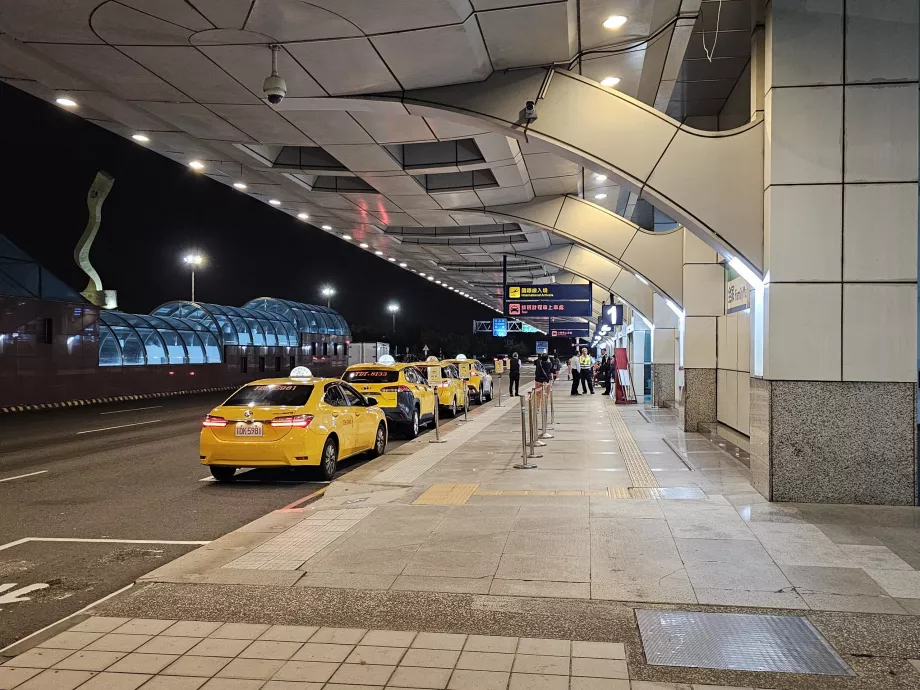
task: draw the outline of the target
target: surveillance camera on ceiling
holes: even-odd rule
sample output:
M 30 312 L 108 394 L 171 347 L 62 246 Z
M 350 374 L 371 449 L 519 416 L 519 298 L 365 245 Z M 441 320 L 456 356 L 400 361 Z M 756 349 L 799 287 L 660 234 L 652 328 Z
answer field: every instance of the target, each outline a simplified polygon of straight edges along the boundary
M 523 115 L 525 120 L 529 121 L 533 121 L 537 118 L 536 109 L 536 105 L 534 101 L 526 101 L 525 107 L 523 111 Z
M 277 57 L 281 47 L 277 45 L 272 45 L 272 71 L 270 76 L 264 80 L 262 88 L 270 104 L 275 105 L 280 104 L 286 95 L 287 89 L 286 82 L 278 75 Z

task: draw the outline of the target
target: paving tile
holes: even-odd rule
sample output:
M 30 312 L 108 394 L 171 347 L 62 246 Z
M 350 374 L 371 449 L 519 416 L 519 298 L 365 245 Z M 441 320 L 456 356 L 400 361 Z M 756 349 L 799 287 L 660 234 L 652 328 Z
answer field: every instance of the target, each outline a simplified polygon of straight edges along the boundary
M 401 574 L 411 576 L 425 576 L 479 578 L 493 576 L 497 569 L 501 556 L 497 553 L 483 553 L 444 551 L 427 549 L 423 547 L 419 549 L 405 567 Z
M 70 628 L 68 632 L 107 633 L 114 630 L 130 620 L 130 618 L 96 616 L 92 616 L 87 619 Z
M 469 635 L 464 646 L 464 651 L 490 652 L 512 654 L 517 650 L 518 637 L 493 636 L 479 635 Z
M 884 596 L 846 595 L 821 593 L 799 592 L 800 596 L 812 609 L 820 611 L 839 611 L 884 614 L 909 614 L 894 598 Z
M 506 690 L 509 682 L 510 673 L 504 672 L 478 671 L 472 670 L 455 670 L 451 676 L 448 686 L 448 690 Z
M 856 563 L 813 524 L 750 523 L 750 528 L 770 555 L 778 565 L 795 565 L 829 567 L 856 567 Z
M 203 677 L 163 676 L 155 676 L 142 686 L 143 690 L 198 690 L 208 679 Z
M 562 582 L 581 582 L 586 583 L 590 581 L 590 557 L 584 557 L 525 555 L 515 555 L 503 554 L 494 578 L 510 580 L 532 580 Z
M 25 652 L 4 663 L 4 666 L 10 666 L 36 668 L 49 668 L 62 660 L 75 653 L 74 650 L 66 649 L 57 649 L 36 647 Z
M 626 660 L 624 643 L 613 643 L 580 641 L 572 641 L 572 656 L 576 657 Z
M 446 532 L 434 532 L 424 540 L 424 546 L 431 549 L 443 551 L 455 551 L 477 553 L 501 553 L 505 550 L 508 537 L 507 531 L 491 533 L 459 532 L 450 531 Z
M 452 671 L 448 668 L 427 668 L 398 666 L 390 679 L 388 688 L 419 688 L 441 690 L 447 687 Z
M 287 661 L 274 676 L 272 680 L 310 681 L 308 682 L 327 682 L 340 665 L 336 663 L 301 661 Z
M 388 665 L 397 665 L 407 650 L 400 647 L 381 647 L 358 645 L 351 653 L 345 661 L 351 664 L 365 664 Z
M 749 564 L 735 563 L 695 562 L 685 564 L 687 574 L 694 589 L 702 588 L 715 589 L 732 589 L 750 591 L 777 591 L 786 588 L 791 588 L 791 584 L 776 565 L 765 563 L 753 563 Z
M 518 653 L 514 657 L 513 671 L 517 673 L 547 675 L 569 675 L 570 671 L 570 660 L 569 656 L 532 655 Z
M 42 669 L 11 667 L 4 666 L 0 668 L 0 690 L 9 690 L 37 675 L 42 672 Z
M 258 640 L 299 642 L 303 643 L 309 640 L 312 635 L 320 629 L 318 627 L 310 626 L 301 626 L 273 625 L 261 635 Z
M 504 555 L 528 555 L 551 556 L 580 557 L 587 559 L 590 553 L 590 533 L 586 531 L 582 533 L 568 534 L 529 532 L 513 532 L 509 535 L 503 550 Z
M 262 690 L 322 690 L 324 683 L 319 683 L 288 681 L 271 680 L 262 687 Z
M 152 676 L 148 674 L 118 673 L 103 672 L 96 675 L 85 683 L 80 686 L 81 690 L 135 690 L 140 687 Z
M 626 660 L 582 658 L 576 657 L 572 659 L 572 675 L 599 678 L 622 679 L 629 679 Z
M 303 645 L 301 649 L 294 654 L 291 658 L 298 661 L 307 661 L 341 663 L 346 659 L 354 647 L 354 645 L 315 643 L 311 642 Z
M 262 624 L 226 623 L 210 633 L 209 638 L 244 640 L 255 640 L 266 631 L 270 626 Z
M 395 665 L 359 664 L 343 663 L 330 679 L 330 683 L 379 686 L 385 685 L 395 670 Z
M 397 577 L 396 573 L 387 574 L 367 573 L 323 572 L 307 572 L 296 582 L 295 587 L 316 587 L 342 589 L 354 589 L 385 590 L 391 588 Z
M 761 563 L 773 564 L 773 560 L 758 541 L 744 540 L 704 539 L 674 539 L 683 563 L 703 562 L 738 563 L 748 564 Z
M 112 672 L 129 673 L 156 674 L 167 667 L 179 657 L 178 655 L 166 654 L 152 654 L 130 653 L 109 667 L 108 671 Z
M 591 518 L 610 517 L 622 517 L 634 519 L 655 519 L 664 520 L 665 516 L 656 500 L 626 500 L 592 496 L 590 500 L 590 514 Z
M 241 658 L 250 658 L 280 660 L 289 660 L 303 646 L 297 642 L 287 642 L 258 640 L 253 642 L 237 656 Z
M 363 646 L 390 647 L 401 647 L 408 648 L 416 634 L 414 631 L 371 630 L 365 634 L 359 643 Z
M 259 690 L 263 684 L 262 680 L 231 679 L 227 678 L 212 678 L 202 686 L 202 690 Z
M 184 654 L 201 642 L 203 638 L 175 636 L 158 635 L 135 650 L 141 653 L 164 654 Z
M 910 615 L 920 616 L 920 599 L 896 598 L 896 600 Z
M 125 656 L 125 653 L 119 652 L 102 652 L 78 651 L 54 665 L 56 669 L 93 671 L 103 671 L 120 659 Z
M 49 669 L 43 671 L 16 688 L 16 690 L 72 690 L 91 678 L 93 673 L 86 671 L 62 670 Z
M 569 680 L 568 676 L 512 673 L 510 680 L 509 690 L 569 690 Z
M 195 656 L 230 657 L 235 657 L 250 644 L 250 640 L 244 639 L 228 639 L 206 638 L 190 649 L 188 654 Z
M 284 664 L 285 660 L 247 658 L 247 659 L 238 658 L 232 660 L 217 673 L 214 677 L 227 678 L 254 679 L 269 680 Z
M 517 650 L 517 654 L 551 656 L 568 656 L 571 651 L 571 642 L 566 640 L 535 638 L 520 638 Z
M 619 680 L 595 678 L 577 677 L 570 678 L 570 690 L 630 690 L 630 681 L 621 679 Z
M 889 596 L 903 598 L 920 598 L 920 572 L 916 571 L 866 569 L 867 574 L 875 580 L 885 591 Z
M 892 570 L 914 570 L 911 566 L 896 555 L 892 550 L 885 546 L 865 545 L 842 545 L 838 547 L 860 566 L 867 569 Z
M 705 604 L 725 606 L 738 606 L 774 608 L 805 609 L 809 608 L 801 596 L 794 591 L 775 592 L 695 588 L 695 594 L 700 604 Z
M 59 634 L 37 645 L 40 648 L 47 648 L 77 650 L 82 649 L 92 643 L 104 636 L 100 633 L 81 633 L 68 631 Z
M 511 671 L 512 666 L 515 658 L 513 654 L 486 652 L 476 652 L 464 651 L 460 656 L 456 664 L 456 668 L 461 669 L 496 671 Z
M 193 637 L 206 637 L 222 626 L 222 623 L 218 622 L 196 621 L 178 621 L 163 632 L 164 635 L 172 636 Z
M 427 591 L 455 593 L 488 594 L 492 581 L 492 576 L 477 578 L 457 578 L 442 576 L 415 576 L 399 575 L 390 589 L 398 591 Z
M 147 635 L 128 635 L 116 633 L 104 635 L 91 644 L 86 646 L 86 651 L 112 651 L 131 652 L 136 650 L 141 646 L 153 638 L 153 636 Z
M 457 650 L 433 649 L 409 649 L 404 656 L 400 664 L 401 666 L 416 667 L 443 668 L 454 668 L 461 652 Z
M 161 673 L 165 675 L 188 676 L 208 678 L 214 675 L 231 660 L 225 657 L 197 656 L 183 656 L 164 669 Z
M 662 682 L 640 681 L 632 681 L 632 690 L 691 690 L 691 686 L 687 684 Z
M 174 620 L 149 619 L 132 619 L 112 631 L 113 632 L 124 634 L 136 634 L 157 635 L 161 633 L 172 625 L 178 621 Z
M 813 592 L 831 594 L 880 596 L 885 594 L 884 590 L 860 568 L 846 568 L 782 565 L 781 569 L 793 586 L 800 592 Z
M 670 572 L 664 571 L 657 577 L 650 577 L 649 572 L 636 572 L 618 571 L 605 573 L 603 577 L 591 582 L 591 599 L 667 603 L 698 603 L 694 590 L 684 569 L 680 568 Z
M 358 644 L 368 631 L 366 629 L 348 628 L 341 628 L 323 627 L 310 638 L 310 643 L 348 644 L 353 645 Z
M 461 650 L 465 642 L 467 636 L 463 634 L 437 633 L 419 632 L 410 646 L 413 648 L 449 650 Z

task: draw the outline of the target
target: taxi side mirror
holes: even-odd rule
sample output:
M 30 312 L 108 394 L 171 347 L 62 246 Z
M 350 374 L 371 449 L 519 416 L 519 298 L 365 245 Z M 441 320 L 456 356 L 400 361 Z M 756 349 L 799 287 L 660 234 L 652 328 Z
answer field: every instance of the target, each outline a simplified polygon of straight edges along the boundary
M 368 406 L 376 406 L 378 403 L 377 399 L 372 397 L 367 397 L 365 399 Z

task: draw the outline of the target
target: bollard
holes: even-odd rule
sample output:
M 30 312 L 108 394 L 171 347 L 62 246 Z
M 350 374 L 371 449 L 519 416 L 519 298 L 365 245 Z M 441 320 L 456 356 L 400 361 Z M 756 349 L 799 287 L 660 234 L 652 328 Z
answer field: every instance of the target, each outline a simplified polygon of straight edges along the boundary
M 529 457 L 527 435 L 527 421 L 524 400 L 521 400 L 521 422 L 522 444 L 522 462 L 513 466 L 516 469 L 535 469 L 537 466 L 529 462 Z
M 428 442 L 430 443 L 444 443 L 447 441 L 440 438 L 439 427 L 439 401 L 438 397 L 437 390 L 435 395 L 434 414 L 435 430 L 436 438 Z
M 465 387 L 464 406 L 464 417 L 463 421 L 466 422 L 468 421 L 468 417 L 469 397 L 470 393 L 469 392 L 469 386 L 465 380 L 464 383 Z
M 498 388 L 497 406 L 501 408 L 501 397 L 502 379 L 502 375 L 498 374 L 499 385 Z M 494 384 L 493 386 L 493 392 L 494 390 Z
M 550 390 L 550 424 L 554 427 L 555 423 L 554 406 L 554 395 L 552 387 Z
M 547 426 L 549 404 L 552 394 L 552 385 L 548 383 L 543 385 L 543 390 L 541 398 L 541 408 L 542 432 L 539 436 L 540 439 L 551 439 L 555 437 L 549 433 Z
M 543 457 L 536 454 L 535 448 L 539 446 L 541 447 L 547 445 L 537 438 L 539 433 L 538 425 L 539 423 L 539 417 L 537 411 L 537 400 L 536 395 L 531 395 L 529 412 L 531 421 L 530 426 L 530 457 Z

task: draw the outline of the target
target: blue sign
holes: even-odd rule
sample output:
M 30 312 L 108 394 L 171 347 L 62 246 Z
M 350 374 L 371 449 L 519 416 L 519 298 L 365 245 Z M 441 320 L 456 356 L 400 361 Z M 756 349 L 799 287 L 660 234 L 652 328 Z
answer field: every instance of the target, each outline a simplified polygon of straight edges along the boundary
M 586 338 L 590 337 L 590 325 L 586 322 L 558 321 L 554 319 L 550 321 L 549 333 L 550 337 L 579 338 L 577 337 Z
M 507 319 L 503 318 L 493 318 L 492 331 L 493 336 L 498 337 L 507 337 Z
M 548 341 L 536 341 L 536 353 L 539 354 L 548 353 Z
M 528 324 L 524 323 L 522 325 L 522 332 L 527 333 L 533 333 L 538 332 L 537 328 Z

